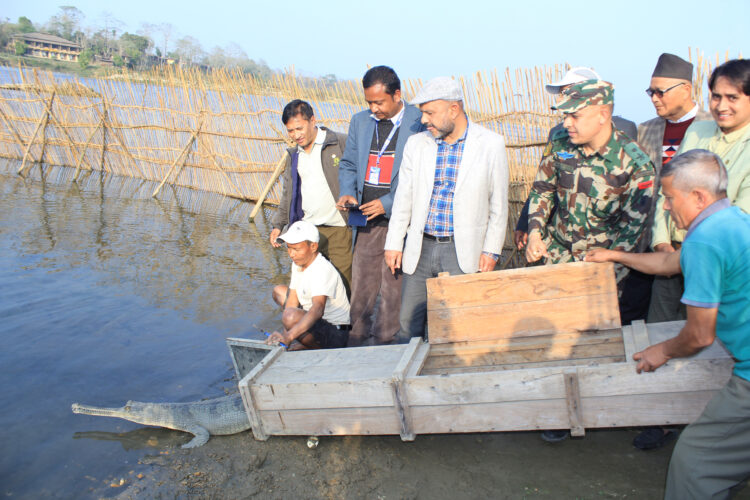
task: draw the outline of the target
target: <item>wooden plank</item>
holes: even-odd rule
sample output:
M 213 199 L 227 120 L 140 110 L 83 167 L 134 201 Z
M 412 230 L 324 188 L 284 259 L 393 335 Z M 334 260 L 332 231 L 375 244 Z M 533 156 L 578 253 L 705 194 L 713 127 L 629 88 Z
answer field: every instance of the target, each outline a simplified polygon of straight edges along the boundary
M 251 387 L 253 383 L 285 350 L 282 346 L 277 346 L 260 362 L 255 367 L 248 375 L 241 380 L 238 384 L 244 405 L 249 418 L 255 439 L 264 441 L 269 437 L 264 431 L 258 408 L 255 402 Z
M 566 397 L 569 420 L 570 432 L 571 436 L 580 437 L 585 435 L 585 429 L 583 425 L 583 419 L 581 405 L 581 400 L 579 388 L 577 372 L 574 370 L 570 370 L 563 374 L 566 391 Z
M 482 307 L 428 310 L 429 338 L 430 343 L 441 343 L 467 341 L 487 340 L 520 336 L 533 336 L 563 332 L 611 329 L 620 327 L 619 312 L 611 295 L 601 294 L 579 297 L 568 297 Z
M 385 365 L 374 362 L 368 363 L 363 362 L 355 367 L 350 366 L 336 367 L 329 366 L 321 367 L 311 367 L 307 374 L 304 368 L 274 367 L 258 379 L 257 384 L 273 385 L 280 384 L 303 384 L 313 381 L 320 384 L 327 383 L 362 382 L 375 379 L 384 380 L 389 378 L 395 364 Z
M 561 375 L 563 370 L 557 366 L 530 370 L 519 370 L 515 371 L 440 375 L 425 375 L 408 379 L 406 384 L 407 396 L 412 407 L 421 406 L 475 404 L 510 401 L 523 401 L 565 398 L 565 389 Z
M 416 355 L 418 348 L 422 343 L 422 338 L 416 337 L 411 339 L 402 357 L 392 375 L 391 384 L 393 400 L 393 404 L 400 424 L 400 436 L 403 441 L 414 441 L 415 435 L 411 428 L 408 399 L 405 392 L 404 381 L 406 372 Z
M 459 354 L 451 356 L 431 356 L 426 360 L 424 368 L 428 370 L 433 370 L 445 367 L 455 367 L 484 366 L 529 363 L 557 360 L 581 359 L 618 356 L 624 358 L 624 349 L 621 343 L 604 343 L 577 345 L 564 344 L 562 345 L 554 343 L 550 345 L 524 350 L 499 351 L 470 354 Z
M 256 382 L 252 387 L 254 400 L 259 409 L 264 411 L 269 410 L 322 409 L 348 407 L 393 407 L 393 403 L 390 377 L 383 377 L 378 379 L 356 380 L 358 381 L 347 380 L 331 382 L 323 382 L 317 379 L 304 383 L 273 383 L 269 384 Z
M 528 401 L 523 403 L 513 402 L 436 406 L 412 406 L 412 413 L 414 421 L 414 429 L 417 434 L 475 432 L 520 431 L 554 429 L 569 428 L 569 419 L 566 404 L 566 399 Z
M 357 366 L 362 363 L 377 363 L 391 365 L 386 373 L 389 377 L 401 358 L 407 345 L 403 344 L 398 345 L 376 346 L 349 348 L 308 350 L 288 352 L 274 364 L 274 368 L 280 367 L 289 368 L 300 368 L 304 369 L 334 366 Z
M 399 435 L 400 427 L 392 407 L 376 407 L 374 408 L 344 408 L 317 410 L 313 409 L 305 410 L 261 411 L 260 416 L 267 433 L 271 435 L 386 435 Z
M 541 266 L 455 276 L 427 279 L 428 299 L 428 310 L 462 307 L 487 306 L 563 298 L 605 294 L 617 294 L 613 263 L 601 264 L 578 262 L 548 266 Z
M 407 371 L 406 377 L 410 378 L 418 376 L 421 372 L 425 362 L 433 347 L 428 343 L 421 343 L 418 348 L 415 356 L 412 362 Z
M 485 341 L 469 341 L 450 343 L 432 344 L 430 351 L 430 357 L 446 355 L 456 355 L 471 354 L 495 351 L 509 351 L 542 348 L 547 347 L 551 342 L 558 346 L 562 346 L 608 343 L 617 343 L 622 344 L 622 328 L 605 330 L 569 332 L 529 337 L 514 337 L 502 339 L 496 339 Z
M 639 352 L 649 347 L 651 343 L 645 322 L 641 320 L 636 320 L 631 323 L 631 329 L 633 337 L 634 345 L 635 352 Z
M 648 324 L 648 333 L 651 340 L 652 344 L 662 342 L 678 335 L 684 326 L 686 321 L 678 321 L 658 323 L 652 323 Z M 694 355 L 683 359 L 732 359 L 731 355 L 722 343 L 717 338 L 714 343 Z
M 507 371 L 531 369 L 535 368 L 546 367 L 586 366 L 588 365 L 597 366 L 624 362 L 624 357 L 620 356 L 605 356 L 607 357 L 587 358 L 583 359 L 543 361 L 537 362 L 516 363 L 500 365 L 485 365 L 477 366 L 449 367 L 430 369 L 426 367 L 422 370 L 422 375 L 442 375 L 462 373 L 480 373 L 500 371 Z
M 372 379 L 389 379 L 407 346 L 403 345 L 333 349 L 287 352 L 275 363 L 271 370 L 261 375 L 257 382 L 268 385 L 290 383 L 306 383 L 312 381 L 322 382 L 349 381 L 358 381 Z
M 550 399 L 520 402 L 504 402 L 476 404 L 424 406 L 411 405 L 415 425 L 415 432 L 419 434 L 470 432 L 538 430 L 567 428 L 570 424 L 566 399 Z M 599 428 L 681 424 L 692 423 L 700 414 L 716 391 L 695 391 L 677 394 L 655 394 L 598 398 L 583 398 L 581 404 L 584 428 Z
M 407 395 L 412 406 L 534 400 L 547 398 L 556 399 L 566 398 L 561 376 L 571 365 L 564 366 L 477 373 L 457 373 L 446 375 L 425 375 L 407 379 Z M 616 396 L 628 396 L 638 394 L 654 394 L 709 390 L 719 390 L 731 376 L 732 366 L 731 360 L 702 360 L 696 361 L 673 360 L 653 373 L 637 374 L 632 364 L 622 363 L 602 364 L 598 366 L 583 366 L 576 368 L 581 398 Z
M 700 416 L 708 402 L 712 399 L 717 391 L 694 391 L 690 392 L 649 394 L 626 396 L 588 398 L 583 398 L 584 414 L 584 427 L 589 428 L 621 427 L 687 424 L 691 423 Z
M 731 376 L 733 364 L 732 359 L 714 360 L 694 360 L 674 359 L 653 372 L 637 374 L 632 363 L 622 363 L 604 367 L 582 367 L 578 369 L 580 391 L 583 397 L 616 396 L 638 394 L 654 394 L 701 390 L 717 390 L 724 386 Z
M 626 362 L 634 363 L 633 356 L 636 351 L 635 347 L 635 343 L 631 326 L 624 326 L 622 329 L 622 333 Z

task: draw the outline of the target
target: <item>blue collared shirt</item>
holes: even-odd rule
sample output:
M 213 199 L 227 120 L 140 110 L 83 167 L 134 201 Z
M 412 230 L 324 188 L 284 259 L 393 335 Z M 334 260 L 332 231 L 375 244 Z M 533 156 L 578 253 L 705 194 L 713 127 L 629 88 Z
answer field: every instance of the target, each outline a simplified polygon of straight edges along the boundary
M 463 134 L 455 143 L 449 144 L 441 138 L 435 138 L 438 146 L 434 181 L 429 210 L 424 232 L 431 235 L 441 237 L 452 236 L 454 231 L 453 224 L 453 201 L 458 173 L 465 145 L 469 124 Z

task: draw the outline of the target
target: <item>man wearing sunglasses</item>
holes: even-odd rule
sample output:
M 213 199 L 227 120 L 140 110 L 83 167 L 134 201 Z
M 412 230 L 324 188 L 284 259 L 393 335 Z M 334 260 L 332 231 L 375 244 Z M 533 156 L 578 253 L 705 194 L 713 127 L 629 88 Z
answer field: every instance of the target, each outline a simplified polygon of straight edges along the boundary
M 673 54 L 664 53 L 660 56 L 653 72 L 649 87 L 646 92 L 650 98 L 658 116 L 639 125 L 638 130 L 638 142 L 650 157 L 656 169 L 655 192 L 659 190 L 659 175 L 662 165 L 668 163 L 678 150 L 687 129 L 694 121 L 711 120 L 711 114 L 701 110 L 692 97 L 692 84 L 693 64 Z M 657 277 L 654 282 L 648 316 L 648 322 L 659 322 L 685 319 L 685 310 L 680 301 L 682 287 L 680 275 L 672 277 Z M 654 251 L 671 251 L 674 247 L 671 241 L 651 242 L 650 233 L 646 243 L 652 243 Z M 648 229 L 649 233 L 656 206 L 654 206 L 649 215 Z
M 694 121 L 711 120 L 711 114 L 702 110 L 692 98 L 692 86 L 693 64 L 673 54 L 663 53 L 658 60 L 646 92 L 652 103 L 658 116 L 639 125 L 638 130 L 638 142 L 650 157 L 656 169 L 655 184 L 655 193 L 659 193 L 659 174 L 663 165 L 667 164 L 677 152 L 688 128 Z M 683 287 L 682 274 L 671 276 L 654 276 L 647 318 L 647 322 L 653 323 L 686 319 L 685 307 L 681 302 Z M 676 436 L 675 431 L 658 427 L 648 427 L 633 440 L 634 446 L 640 449 L 647 450 L 661 447 Z M 656 252 L 672 252 L 680 244 L 667 237 L 668 241 L 652 240 L 651 228 L 657 207 L 655 202 L 650 210 L 642 252 L 651 245 Z

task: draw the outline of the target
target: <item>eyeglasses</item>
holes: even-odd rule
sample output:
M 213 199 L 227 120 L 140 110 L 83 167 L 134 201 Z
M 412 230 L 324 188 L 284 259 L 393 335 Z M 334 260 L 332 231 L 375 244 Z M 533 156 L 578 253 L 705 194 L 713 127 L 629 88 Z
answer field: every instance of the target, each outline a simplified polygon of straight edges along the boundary
M 680 82 L 664 90 L 651 88 L 646 89 L 645 91 L 649 97 L 653 97 L 655 94 L 658 98 L 662 98 L 666 93 L 675 88 L 681 85 L 684 85 L 684 82 Z

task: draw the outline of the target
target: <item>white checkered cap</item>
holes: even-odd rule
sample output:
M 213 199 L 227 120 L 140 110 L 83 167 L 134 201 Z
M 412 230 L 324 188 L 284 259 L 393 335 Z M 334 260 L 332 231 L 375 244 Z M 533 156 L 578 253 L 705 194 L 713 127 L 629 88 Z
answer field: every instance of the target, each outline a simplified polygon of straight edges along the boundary
M 563 77 L 562 79 L 556 82 L 553 82 L 545 86 L 547 92 L 551 94 L 558 94 L 562 92 L 563 87 L 588 80 L 601 80 L 600 76 L 593 69 L 586 67 L 573 67 Z
M 297 221 L 289 227 L 289 229 L 277 239 L 277 241 L 281 240 L 289 244 L 294 244 L 306 241 L 318 243 L 319 241 L 319 231 L 315 225 L 307 221 Z
M 463 95 L 459 83 L 455 80 L 449 77 L 437 77 L 428 81 L 417 93 L 410 102 L 417 105 L 436 100 L 457 101 L 463 101 Z

